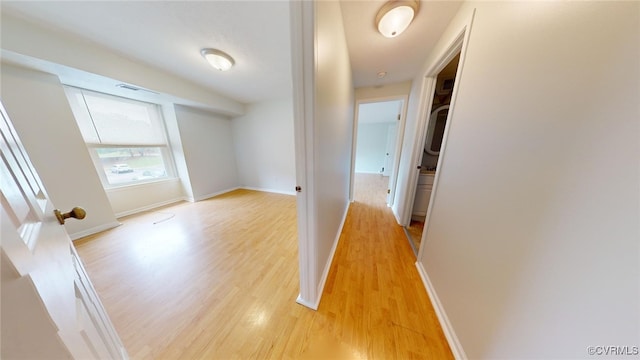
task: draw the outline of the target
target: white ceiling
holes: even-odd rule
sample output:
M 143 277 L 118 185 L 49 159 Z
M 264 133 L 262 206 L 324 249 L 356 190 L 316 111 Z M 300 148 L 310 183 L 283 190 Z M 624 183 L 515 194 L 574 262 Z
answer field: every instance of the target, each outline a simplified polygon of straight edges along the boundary
M 462 1 L 428 1 L 422 0 L 417 15 L 406 31 L 394 38 L 386 38 L 379 33 L 375 26 L 375 16 L 386 0 L 342 0 L 341 5 L 346 36 L 354 79 L 354 87 L 373 86 L 400 82 L 413 79 L 417 75 L 428 55 L 461 5 Z M 377 74 L 382 71 L 386 71 L 387 75 L 382 79 L 378 79 Z
M 66 31 L 103 45 L 117 53 L 191 81 L 245 103 L 251 103 L 286 96 L 291 93 L 289 6 L 287 1 L 263 0 L 259 1 L 0 1 L 1 10 L 14 16 L 36 22 L 45 27 Z M 343 18 L 356 87 L 387 84 L 412 79 L 417 73 L 429 52 L 460 5 L 457 1 L 436 2 L 422 1 L 417 17 L 407 31 L 394 39 L 385 38 L 377 32 L 373 23 L 375 15 L 384 0 L 362 0 L 358 1 L 342 1 Z M 206 46 L 223 50 L 235 58 L 236 66 L 226 73 L 218 72 L 206 63 L 198 51 Z M 376 75 L 379 71 L 388 71 L 388 76 L 379 80 Z

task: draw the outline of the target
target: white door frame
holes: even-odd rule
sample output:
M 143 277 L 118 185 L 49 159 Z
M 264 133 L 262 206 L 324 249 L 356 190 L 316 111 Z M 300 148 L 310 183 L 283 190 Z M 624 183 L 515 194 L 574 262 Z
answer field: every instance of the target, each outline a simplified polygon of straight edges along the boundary
M 394 165 L 395 157 L 395 147 L 397 140 L 397 130 L 399 126 L 400 116 L 401 109 L 399 107 L 398 112 L 398 118 L 395 123 L 393 123 L 387 127 L 385 147 L 385 153 L 383 167 L 381 170 L 383 176 L 390 177 L 392 173 Z
M 402 224 L 406 226 L 410 224 L 415 197 L 417 184 L 419 177 L 420 169 L 427 132 L 429 119 L 432 109 L 432 105 L 438 73 L 454 58 L 461 49 L 463 42 L 465 32 L 463 31 L 456 39 L 440 58 L 438 62 L 427 72 L 422 81 L 419 112 L 418 119 L 418 127 L 413 140 L 413 168 L 410 170 L 409 191 L 406 192 L 407 196 L 405 200 Z M 456 94 L 452 93 L 452 101 L 449 112 L 448 119 L 453 110 L 453 97 Z M 442 146 L 438 162 L 438 170 L 443 157 Z M 449 128 L 449 121 L 447 120 L 446 128 Z M 443 146 L 446 139 L 443 136 Z M 454 93 L 456 91 L 454 83 Z M 456 76 L 456 85 L 458 76 Z M 431 198 L 433 200 L 433 191 Z M 447 132 L 445 128 L 445 136 Z M 433 188 L 435 191 L 435 183 Z
M 315 187 L 313 174 L 314 164 L 314 142 L 313 123 L 315 108 L 315 71 L 314 67 L 315 41 L 315 3 L 310 1 L 289 1 L 292 57 L 294 128 L 296 176 L 298 241 L 300 288 L 300 293 L 296 301 L 303 306 L 316 310 L 319 302 L 319 296 L 317 286 L 319 275 L 317 269 L 317 262 L 315 210 Z
M 395 151 L 392 170 L 390 175 L 388 188 L 390 192 L 387 197 L 387 204 L 390 208 L 394 202 L 397 183 L 397 176 L 399 168 L 401 151 L 403 142 L 408 99 L 408 95 L 401 95 L 399 96 L 377 97 L 360 99 L 356 100 L 355 106 L 352 145 L 351 166 L 349 200 L 352 202 L 354 201 L 354 191 L 355 163 L 357 147 L 357 137 L 359 113 L 359 107 L 363 104 L 394 101 L 402 101 L 401 111 L 396 134 Z
M 440 152 L 434 182 L 427 212 L 417 259 L 421 259 L 432 213 L 433 205 L 437 195 L 438 183 L 446 153 L 446 146 L 450 128 L 461 77 L 472 23 L 475 12 L 474 10 L 469 21 L 462 29 L 434 64 L 424 75 L 420 95 L 418 130 L 415 134 L 413 152 L 414 166 L 410 173 L 409 185 L 410 189 L 406 193 L 402 223 L 405 227 L 410 223 L 420 169 L 418 167 L 421 163 L 429 118 L 432 110 L 432 104 L 435 91 L 437 76 L 448 63 L 460 52 L 460 56 L 449 109 Z

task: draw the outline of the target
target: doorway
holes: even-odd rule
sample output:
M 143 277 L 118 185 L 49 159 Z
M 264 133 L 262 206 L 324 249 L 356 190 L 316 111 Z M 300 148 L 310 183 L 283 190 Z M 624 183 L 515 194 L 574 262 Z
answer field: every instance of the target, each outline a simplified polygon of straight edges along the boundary
M 405 227 L 405 232 L 417 256 L 421 242 L 426 218 L 438 165 L 440 150 L 443 140 L 456 77 L 460 58 L 460 51 L 459 51 L 437 75 L 430 108 L 431 112 L 425 117 L 426 129 L 424 137 L 419 167 L 420 171 L 411 208 L 411 219 Z
M 392 99 L 380 101 L 362 102 L 357 104 L 354 131 L 352 183 L 351 199 L 353 202 L 356 189 L 361 182 L 358 178 L 368 178 L 370 182 L 375 182 L 379 184 L 376 188 L 376 192 L 381 192 L 378 196 L 385 198 L 388 205 L 392 204 L 395 187 L 400 148 L 401 144 L 399 138 L 402 133 L 402 115 L 405 103 L 404 99 Z

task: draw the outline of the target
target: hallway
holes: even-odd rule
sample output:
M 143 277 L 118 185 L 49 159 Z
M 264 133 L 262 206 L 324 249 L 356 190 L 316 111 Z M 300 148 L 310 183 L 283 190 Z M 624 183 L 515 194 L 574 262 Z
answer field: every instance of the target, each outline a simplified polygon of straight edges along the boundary
M 402 230 L 385 204 L 386 185 L 379 175 L 357 175 L 356 200 L 351 206 L 318 311 L 313 311 L 295 303 L 298 287 L 295 196 L 240 190 L 197 203 L 184 203 L 121 219 L 123 226 L 77 241 L 76 247 L 103 302 L 132 359 L 225 358 L 275 358 L 296 359 L 313 358 L 356 359 L 419 358 L 446 359 L 452 356 L 414 264 L 415 258 Z
M 326 285 L 319 312 L 330 314 L 340 326 L 342 333 L 348 334 L 349 345 L 370 357 L 391 358 L 421 358 L 440 359 L 453 358 L 415 266 L 416 259 L 403 230 L 397 223 L 385 201 L 388 178 L 373 174 L 356 174 L 354 201 L 351 205 Z

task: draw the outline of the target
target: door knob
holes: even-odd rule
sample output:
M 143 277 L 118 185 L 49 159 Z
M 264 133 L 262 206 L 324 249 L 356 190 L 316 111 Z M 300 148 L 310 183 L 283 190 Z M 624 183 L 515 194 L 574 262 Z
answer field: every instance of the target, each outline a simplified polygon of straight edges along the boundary
M 71 211 L 66 213 L 62 213 L 57 209 L 54 210 L 54 213 L 60 224 L 62 225 L 65 223 L 65 219 L 71 218 L 75 218 L 80 220 L 85 218 L 86 214 L 86 212 L 83 208 L 79 207 L 74 207 Z

